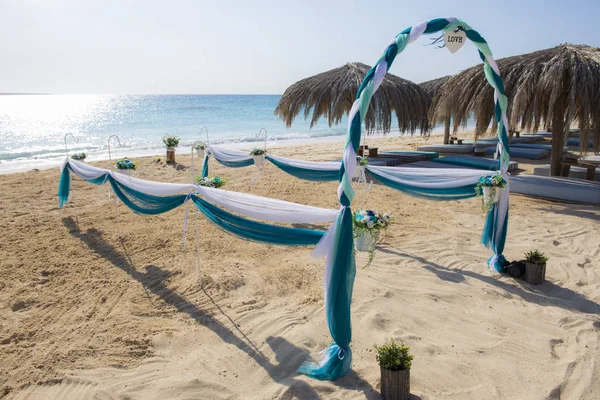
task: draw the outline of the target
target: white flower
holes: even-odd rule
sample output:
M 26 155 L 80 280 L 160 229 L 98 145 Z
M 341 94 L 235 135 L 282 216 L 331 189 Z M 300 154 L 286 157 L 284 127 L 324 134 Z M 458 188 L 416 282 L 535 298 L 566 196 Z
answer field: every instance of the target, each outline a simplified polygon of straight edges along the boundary
M 367 212 L 365 210 L 361 210 L 360 213 L 360 215 L 365 216 L 367 216 Z
M 380 214 L 379 213 L 375 213 L 374 216 L 377 220 L 378 219 L 380 218 Z
M 367 224 L 367 228 L 372 229 L 374 225 L 373 221 L 370 219 L 368 219 L 366 223 Z
M 383 219 L 386 223 L 391 221 L 392 217 L 392 216 L 388 214 L 384 214 L 383 217 Z
M 385 226 L 386 224 L 386 222 L 384 220 L 380 219 L 378 219 L 377 222 L 380 226 Z

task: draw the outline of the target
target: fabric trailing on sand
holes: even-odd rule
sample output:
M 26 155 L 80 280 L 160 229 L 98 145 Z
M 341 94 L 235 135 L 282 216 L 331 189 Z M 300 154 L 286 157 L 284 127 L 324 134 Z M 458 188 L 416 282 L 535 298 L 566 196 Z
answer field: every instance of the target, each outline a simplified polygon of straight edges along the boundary
M 355 263 L 350 250 L 344 248 L 351 245 L 352 215 L 350 207 L 354 196 L 352 181 L 357 165 L 356 153 L 360 144 L 362 122 L 368 110 L 372 96 L 376 92 L 397 55 L 409 44 L 424 34 L 462 30 L 478 49 L 481 58 L 484 64 L 484 70 L 487 80 L 494 89 L 495 111 L 498 128 L 498 149 L 500 157 L 500 173 L 506 174 L 509 161 L 507 128 L 508 122 L 506 114 L 507 102 L 500 73 L 487 43 L 481 35 L 464 22 L 456 18 L 438 18 L 409 28 L 397 35 L 388 45 L 378 60 L 366 75 L 357 92 L 356 98 L 348 115 L 349 122 L 348 131 L 339 177 L 338 195 L 342 211 L 335 224 L 335 236 L 326 235 L 325 239 L 333 241 L 326 263 L 325 282 L 326 316 L 330 332 L 335 343 L 325 350 L 323 357 L 319 364 L 305 363 L 298 371 L 318 379 L 334 380 L 350 372 L 352 354 L 349 346 L 351 339 L 350 306 L 355 269 Z M 463 183 L 458 185 L 450 180 L 443 182 L 430 178 L 421 182 L 413 176 L 404 175 L 400 172 L 390 172 L 384 169 L 371 167 L 370 172 L 392 187 L 420 196 L 430 196 L 457 198 L 470 197 L 468 191 L 473 190 L 476 183 L 473 177 L 465 177 Z M 491 222 L 486 224 L 487 231 L 493 233 L 490 237 L 484 229 L 484 244 L 494 250 L 493 262 L 501 261 L 506 233 L 506 223 L 508 216 L 508 189 L 505 200 L 498 203 L 496 211 L 487 215 Z

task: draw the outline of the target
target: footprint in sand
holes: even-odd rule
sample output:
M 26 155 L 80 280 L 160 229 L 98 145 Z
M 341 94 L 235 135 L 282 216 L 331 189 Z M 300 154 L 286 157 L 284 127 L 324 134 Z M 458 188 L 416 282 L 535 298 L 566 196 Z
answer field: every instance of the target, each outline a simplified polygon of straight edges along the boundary
M 560 359 L 559 355 L 556 352 L 556 347 L 564 343 L 564 340 L 560 339 L 552 339 L 550 340 L 551 354 L 552 358 Z

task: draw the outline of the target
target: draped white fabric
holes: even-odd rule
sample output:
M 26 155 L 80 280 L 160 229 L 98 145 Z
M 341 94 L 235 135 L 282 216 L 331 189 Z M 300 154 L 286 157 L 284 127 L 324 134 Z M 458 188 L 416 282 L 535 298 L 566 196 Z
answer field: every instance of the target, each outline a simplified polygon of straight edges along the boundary
M 197 185 L 159 182 L 144 180 L 124 175 L 114 171 L 94 167 L 82 162 L 67 159 L 60 168 L 63 169 L 68 161 L 73 172 L 84 179 L 94 179 L 103 175 L 108 174 L 121 184 L 135 190 L 149 195 L 162 196 L 189 193 L 196 193 L 211 203 L 218 205 L 230 211 L 250 217 L 268 221 L 286 223 L 324 223 L 334 221 L 339 210 L 315 207 L 249 194 L 205 187 Z
M 490 175 L 490 171 L 484 170 L 467 169 L 435 168 L 403 168 L 385 167 L 367 166 L 366 169 L 393 181 L 419 188 L 430 189 L 435 189 L 452 188 L 476 184 L 481 176 L 486 176 Z
M 248 161 L 254 158 L 247 153 L 239 151 L 212 146 L 209 146 L 208 149 L 209 153 L 218 160 L 224 162 L 239 162 Z
M 301 160 L 282 157 L 269 154 L 268 157 L 276 161 L 298 168 L 310 170 L 329 171 L 339 171 L 342 162 L 330 161 L 332 162 L 321 162 L 307 161 Z

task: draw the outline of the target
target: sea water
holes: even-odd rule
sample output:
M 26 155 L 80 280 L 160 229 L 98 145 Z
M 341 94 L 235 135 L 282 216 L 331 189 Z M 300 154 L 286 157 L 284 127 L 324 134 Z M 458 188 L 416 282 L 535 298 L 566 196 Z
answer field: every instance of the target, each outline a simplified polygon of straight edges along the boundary
M 206 135 L 198 133 L 204 125 L 208 128 L 210 144 L 234 147 L 264 146 L 264 135 L 256 136 L 263 127 L 267 130 L 268 146 L 285 143 L 291 140 L 312 140 L 329 137 L 341 137 L 346 133 L 347 121 L 343 119 L 337 126 L 329 127 L 327 121 L 322 119 L 310 129 L 310 117 L 305 121 L 303 112 L 295 119 L 291 128 L 287 128 L 282 120 L 273 114 L 281 95 L 0 95 L 0 173 L 46 167 L 59 164 L 65 157 L 65 135 L 72 134 L 78 141 L 67 135 L 66 142 L 69 153 L 86 152 L 90 161 L 108 159 L 108 137 L 117 134 L 121 147 L 116 138 L 111 139 L 111 159 L 149 155 L 163 155 L 165 151 L 162 136 L 175 135 L 181 138 L 179 152 L 190 151 L 192 143 L 198 140 L 206 141 Z

